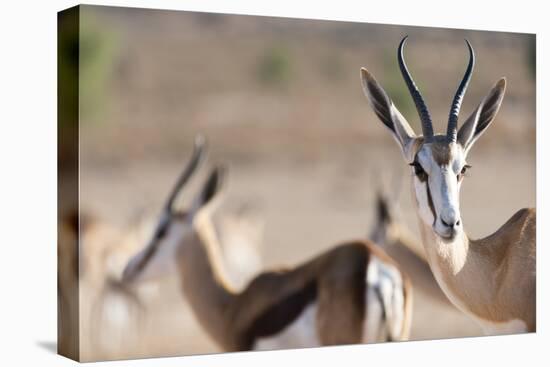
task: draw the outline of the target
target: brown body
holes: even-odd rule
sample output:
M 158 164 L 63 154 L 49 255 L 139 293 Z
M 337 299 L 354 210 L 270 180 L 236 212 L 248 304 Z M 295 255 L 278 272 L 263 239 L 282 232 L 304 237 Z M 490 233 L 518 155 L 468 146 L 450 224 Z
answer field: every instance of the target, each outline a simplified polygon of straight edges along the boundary
M 307 306 L 313 303 L 317 304 L 316 323 L 316 334 L 321 345 L 351 344 L 363 342 L 363 326 L 367 311 L 366 277 L 369 258 L 373 255 L 393 266 L 397 266 L 383 251 L 368 241 L 354 242 L 338 246 L 295 268 L 264 272 L 254 278 L 242 292 L 231 292 L 224 283 L 223 276 L 211 265 L 217 262 L 212 258 L 216 252 L 209 248 L 214 244 L 208 242 L 209 235 L 200 232 L 209 231 L 204 219 L 192 241 L 181 247 L 178 253 L 178 263 L 182 278 L 182 289 L 200 323 L 214 340 L 226 351 L 251 350 L 258 339 L 276 335 L 295 321 Z M 401 273 L 405 283 L 404 287 L 406 307 L 410 309 L 411 295 L 410 283 L 407 277 Z M 402 337 L 407 338 L 408 329 L 404 327 Z

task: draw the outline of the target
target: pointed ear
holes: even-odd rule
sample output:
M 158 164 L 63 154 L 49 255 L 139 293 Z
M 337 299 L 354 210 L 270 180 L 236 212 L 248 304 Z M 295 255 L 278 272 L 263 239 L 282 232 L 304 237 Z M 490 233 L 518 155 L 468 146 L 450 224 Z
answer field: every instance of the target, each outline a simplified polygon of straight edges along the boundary
M 226 170 L 225 166 L 221 165 L 214 168 L 208 177 L 202 188 L 200 193 L 194 201 L 191 211 L 191 217 L 195 216 L 199 212 L 211 212 L 219 201 L 224 187 L 225 176 Z
M 467 153 L 474 143 L 484 132 L 493 121 L 498 111 L 504 97 L 506 86 L 506 82 L 505 78 L 501 78 L 495 85 L 474 111 L 468 118 L 458 132 L 457 141 L 461 144 L 465 151 Z
M 365 68 L 361 68 L 361 77 L 363 90 L 371 106 L 375 113 L 384 125 L 389 129 L 393 136 L 400 146 L 407 159 L 407 151 L 411 142 L 416 136 L 414 132 L 407 121 L 395 106 L 387 94 L 372 75 Z

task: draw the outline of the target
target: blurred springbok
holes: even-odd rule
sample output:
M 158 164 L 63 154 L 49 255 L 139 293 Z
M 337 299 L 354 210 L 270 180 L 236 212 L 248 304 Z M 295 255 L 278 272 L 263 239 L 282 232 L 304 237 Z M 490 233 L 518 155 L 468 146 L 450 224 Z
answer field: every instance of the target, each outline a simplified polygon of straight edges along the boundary
M 139 288 L 125 286 L 120 280 L 123 269 L 130 257 L 138 251 L 151 227 L 155 224 L 147 213 L 142 213 L 129 226 L 119 227 L 85 210 L 75 210 L 68 210 L 60 219 L 58 232 L 59 236 L 58 258 L 59 274 L 58 280 L 59 328 L 59 348 L 77 359 L 102 358 L 116 359 L 130 356 L 132 351 L 139 350 L 142 343 L 142 333 L 147 316 L 146 311 L 147 301 L 158 292 L 158 283 L 141 284 Z M 223 257 L 228 267 L 231 284 L 240 290 L 262 268 L 261 248 L 264 227 L 261 208 L 249 200 L 243 200 L 234 208 L 230 208 L 217 217 L 216 227 L 220 233 L 223 247 Z M 80 329 L 83 337 L 80 342 L 73 332 Z
M 430 299 L 453 308 L 437 283 L 430 268 L 422 249 L 422 245 L 409 230 L 403 222 L 399 214 L 398 204 L 394 197 L 391 197 L 380 189 L 376 192 L 376 210 L 374 220 L 371 226 L 368 238 L 383 248 L 391 257 L 397 261 L 402 268 L 409 276 L 416 295 L 419 294 L 417 290 L 430 297 Z
M 536 331 L 536 295 L 535 249 L 536 215 L 534 209 L 521 209 L 495 232 L 487 237 L 477 240 L 470 239 L 464 231 L 459 206 L 459 192 L 466 170 L 471 167 L 466 163 L 466 156 L 474 144 L 490 125 L 497 113 L 505 92 L 505 79 L 500 79 L 458 130 L 457 125 L 460 106 L 472 74 L 475 60 L 474 53 L 470 43 L 466 40 L 470 57 L 467 69 L 452 102 L 446 134 L 434 135 L 432 121 L 427 107 L 404 62 L 403 50 L 407 37 L 404 37 L 398 48 L 398 60 L 400 69 L 420 116 L 423 136 L 417 136 L 390 98 L 370 72 L 362 67 L 361 74 L 363 89 L 376 115 L 390 131 L 400 147 L 406 162 L 411 166 L 414 173 L 412 184 L 414 190 L 423 241 L 430 267 L 439 285 L 453 304 L 479 322 L 486 334 L 497 334 Z
M 60 305 L 70 317 L 72 325 L 80 320 L 84 341 L 89 341 L 80 351 L 83 361 L 89 356 L 105 358 L 122 358 L 130 351 L 139 349 L 142 342 L 141 334 L 146 318 L 146 301 L 157 293 L 156 283 L 141 284 L 139 288 L 129 287 L 119 281 L 122 271 L 129 258 L 139 250 L 138 245 L 143 243 L 145 231 L 150 227 L 147 215 L 143 216 L 133 225 L 123 228 L 119 228 L 87 212 L 81 212 L 80 219 L 75 211 L 63 219 L 60 234 L 60 264 L 61 270 Z M 219 230 L 223 240 L 224 260 L 228 265 L 231 284 L 241 289 L 249 279 L 260 270 L 262 263 L 258 245 L 262 241 L 263 229 L 263 222 L 257 207 L 251 206 L 246 202 L 235 209 L 224 212 L 219 219 Z M 79 311 L 69 308 L 66 292 L 81 290 Z M 70 246 L 75 243 L 80 232 L 80 273 L 78 269 L 78 257 L 74 254 L 75 260 L 71 261 Z M 78 274 L 81 280 L 77 286 Z M 70 334 L 68 330 L 61 335 Z
M 62 315 L 59 319 L 62 326 L 60 334 L 62 340 L 73 339 L 77 344 L 75 358 L 83 360 L 99 355 L 103 358 L 120 357 L 120 353 L 130 346 L 136 346 L 143 312 L 143 306 L 136 292 L 118 281 L 113 271 L 113 262 L 120 262 L 126 252 L 126 260 L 133 251 L 130 244 L 137 242 L 115 228 L 86 213 L 79 215 L 76 209 L 65 214 L 60 221 L 58 255 L 59 277 L 58 298 Z M 77 329 L 82 337 L 80 341 L 73 336 Z M 77 302 L 67 302 L 71 300 L 80 300 Z
M 123 281 L 131 284 L 160 275 L 174 268 L 181 277 L 182 290 L 200 324 L 217 344 L 225 351 L 301 347 L 408 339 L 412 295 L 409 280 L 392 260 L 380 249 L 367 241 L 352 242 L 337 246 L 297 267 L 264 272 L 257 276 L 240 292 L 231 287 L 220 256 L 220 249 L 210 216 L 219 200 L 225 171 L 222 167 L 214 168 L 188 211 L 177 210 L 174 206 L 175 199 L 196 170 L 204 155 L 204 141 L 200 137 L 195 140 L 193 155 L 168 197 L 157 226 L 148 245 L 129 262 L 123 274 Z
M 262 249 L 265 225 L 262 206 L 256 201 L 250 198 L 242 198 L 229 205 L 223 207 L 215 216 L 213 225 L 220 240 L 222 259 L 227 270 L 229 284 L 236 289 L 242 289 L 263 267 Z M 134 255 L 156 226 L 156 217 L 150 212 L 143 212 L 139 217 L 138 222 L 131 231 L 137 233 L 132 237 L 133 247 L 127 247 L 124 258 L 117 258 L 116 265 L 116 271 L 119 278 L 130 257 Z M 150 289 L 154 288 L 152 282 Z M 122 267 L 118 266 L 123 261 Z M 148 295 L 154 293 L 149 291 Z
M 58 338 L 58 352 L 73 359 L 79 359 L 80 348 L 79 347 L 79 338 L 74 336 L 79 330 L 79 290 L 78 277 L 79 271 L 78 236 L 78 216 L 63 214 L 58 219 L 58 240 L 57 255 L 58 269 L 57 286 Z

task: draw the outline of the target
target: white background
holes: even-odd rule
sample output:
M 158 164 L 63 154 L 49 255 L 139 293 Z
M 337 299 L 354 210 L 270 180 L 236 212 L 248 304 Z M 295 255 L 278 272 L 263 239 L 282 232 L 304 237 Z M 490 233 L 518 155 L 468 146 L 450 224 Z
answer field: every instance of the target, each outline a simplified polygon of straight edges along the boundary
M 15 1 L 1 3 L 0 16 L 0 192 L 0 366 L 20 365 L 61 366 L 75 363 L 55 354 L 56 322 L 56 11 L 78 4 L 72 1 Z M 530 335 L 400 343 L 273 352 L 249 353 L 112 362 L 116 366 L 134 366 L 195 366 L 218 365 L 238 366 L 315 364 L 320 365 L 393 365 L 410 363 L 441 367 L 488 364 L 497 366 L 520 365 L 548 365 L 549 333 L 547 269 L 549 238 L 548 224 L 549 196 L 543 188 L 549 187 L 548 146 L 542 141 L 549 134 L 549 53 L 548 10 L 544 9 L 544 1 L 421 1 L 334 1 L 328 4 L 278 0 L 265 3 L 250 0 L 214 1 L 128 1 L 92 1 L 98 4 L 265 15 L 461 28 L 496 30 L 537 33 L 537 92 L 538 102 L 537 141 L 538 280 L 538 333 Z

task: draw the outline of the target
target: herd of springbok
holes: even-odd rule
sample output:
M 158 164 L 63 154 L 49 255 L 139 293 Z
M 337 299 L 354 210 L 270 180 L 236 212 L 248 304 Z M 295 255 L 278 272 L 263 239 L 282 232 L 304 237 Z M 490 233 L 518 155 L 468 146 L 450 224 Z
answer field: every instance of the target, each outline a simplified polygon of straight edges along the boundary
M 419 114 L 423 135 L 417 135 L 372 74 L 361 67 L 362 87 L 372 109 L 397 142 L 406 164 L 410 166 L 413 174 L 411 181 L 420 226 L 421 240 L 417 241 L 396 218 L 395 209 L 391 203 L 397 192 L 379 193 L 375 220 L 368 239 L 342 242 L 296 266 L 263 270 L 258 252 L 263 222 L 247 226 L 238 220 L 227 218 L 225 229 L 217 228 L 212 218 L 223 196 L 227 168 L 215 165 L 194 196 L 190 206 L 184 210 L 175 205 L 176 200 L 203 164 L 208 151 L 206 140 L 201 136 L 196 136 L 193 152 L 168 197 L 145 245 L 140 236 L 116 234 L 107 225 L 92 221 L 80 228 L 80 240 L 105 244 L 90 246 L 91 252 L 83 251 L 80 270 L 81 288 L 90 289 L 88 311 L 80 312 L 89 319 L 90 332 L 98 343 L 109 340 L 105 348 L 124 343 L 139 331 L 140 319 L 148 317 L 141 301 L 144 293 L 153 297 L 163 297 L 160 293 L 148 290 L 143 285 L 168 274 L 176 275 L 183 296 L 201 328 L 224 351 L 271 349 L 407 340 L 410 335 L 413 312 L 413 290 L 425 293 L 442 304 L 451 305 L 478 322 L 487 335 L 536 331 L 535 289 L 536 285 L 536 215 L 534 209 L 521 209 L 495 232 L 481 239 L 470 239 L 465 231 L 460 209 L 459 193 L 466 172 L 470 167 L 466 159 L 471 148 L 494 120 L 505 93 L 505 79 L 500 79 L 458 129 L 458 120 L 461 103 L 471 78 L 475 62 L 474 52 L 468 40 L 469 63 L 452 102 L 446 134 L 435 134 L 429 110 L 404 61 L 405 36 L 398 47 L 399 67 Z M 74 259 L 66 259 L 67 267 L 74 268 Z M 253 239 L 244 232 L 254 230 Z

